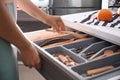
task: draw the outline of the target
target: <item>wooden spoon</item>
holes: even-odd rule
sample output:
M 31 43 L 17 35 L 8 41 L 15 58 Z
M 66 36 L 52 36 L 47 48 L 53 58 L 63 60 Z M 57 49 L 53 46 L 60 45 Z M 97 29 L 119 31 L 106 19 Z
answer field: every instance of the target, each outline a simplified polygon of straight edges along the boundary
M 82 39 L 80 38 L 85 38 L 89 35 L 87 34 L 79 34 L 74 32 L 68 31 L 63 31 L 60 33 L 66 34 L 70 34 L 77 38 Z
M 70 34 L 77 38 L 81 38 L 79 39 L 84 38 L 85 38 L 89 35 L 87 34 L 80 34 L 70 31 L 63 31 L 60 33 L 65 34 Z M 46 31 L 50 31 L 55 32 L 51 29 L 46 29 Z
M 87 71 L 87 76 L 90 76 L 98 74 L 112 69 L 115 67 L 111 65 L 112 66 L 107 66 L 103 67 L 90 70 Z
M 112 55 L 114 52 L 111 50 L 107 50 L 103 52 L 105 53 L 93 59 L 94 60 L 100 59 L 107 56 Z

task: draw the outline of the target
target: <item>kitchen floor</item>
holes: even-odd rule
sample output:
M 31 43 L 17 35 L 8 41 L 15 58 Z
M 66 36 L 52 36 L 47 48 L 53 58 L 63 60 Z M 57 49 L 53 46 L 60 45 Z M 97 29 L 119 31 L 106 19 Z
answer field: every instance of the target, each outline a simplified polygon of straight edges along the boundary
M 36 72 L 38 71 L 33 68 L 31 69 L 27 67 L 26 68 L 23 64 L 19 64 L 18 68 L 19 70 L 19 80 L 45 80 L 41 74 L 38 73 L 40 72 Z

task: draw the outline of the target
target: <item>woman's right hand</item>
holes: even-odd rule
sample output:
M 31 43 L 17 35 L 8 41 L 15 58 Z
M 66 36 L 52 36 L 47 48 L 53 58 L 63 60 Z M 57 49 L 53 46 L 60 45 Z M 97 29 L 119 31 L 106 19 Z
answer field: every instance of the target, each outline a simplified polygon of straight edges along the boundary
M 25 66 L 30 67 L 28 68 L 36 67 L 34 68 L 39 68 L 40 66 L 40 60 L 39 55 L 37 51 L 33 45 L 32 45 L 27 48 L 21 49 L 20 51 L 22 60 Z
M 33 67 L 37 67 L 36 68 L 40 66 L 40 60 L 39 55 L 37 51 L 30 41 L 25 37 L 23 33 L 18 26 L 18 24 L 17 26 L 13 19 L 9 12 L 9 11 L 4 2 L 3 1 L 5 0 L 0 0 L 0 11 L 1 9 L 0 16 L 0 38 L 2 38 L 16 46 L 20 51 L 22 60 L 24 64 L 25 65 L 31 68 Z

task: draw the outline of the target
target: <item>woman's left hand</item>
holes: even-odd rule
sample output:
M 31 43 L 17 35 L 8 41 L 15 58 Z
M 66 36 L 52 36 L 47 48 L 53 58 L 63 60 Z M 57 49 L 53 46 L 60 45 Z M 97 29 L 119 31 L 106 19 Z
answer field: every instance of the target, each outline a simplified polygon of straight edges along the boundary
M 45 23 L 49 25 L 53 28 L 53 31 L 59 32 L 67 30 L 66 29 L 66 28 L 60 16 L 58 16 L 48 15 L 47 19 Z
M 56 16 L 47 14 L 36 6 L 29 0 L 17 0 L 17 6 L 24 11 L 30 15 L 34 18 L 35 18 L 40 21 L 41 21 L 46 24 L 47 24 L 53 28 L 53 30 L 59 32 L 67 30 L 65 28 L 65 26 L 60 16 Z

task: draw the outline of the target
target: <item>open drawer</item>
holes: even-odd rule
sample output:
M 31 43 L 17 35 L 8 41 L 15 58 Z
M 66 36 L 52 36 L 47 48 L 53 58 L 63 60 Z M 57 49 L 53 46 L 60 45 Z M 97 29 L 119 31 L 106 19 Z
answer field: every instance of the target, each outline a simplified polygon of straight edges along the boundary
M 100 80 L 102 76 L 103 78 L 101 79 L 105 80 L 111 78 L 111 73 L 117 73 L 117 75 L 114 74 L 114 76 L 117 76 L 119 72 L 118 72 L 120 68 L 119 62 L 120 64 L 120 52 L 119 52 L 116 54 L 113 53 L 120 48 L 119 46 L 109 42 L 103 40 L 92 36 L 91 37 L 81 40 L 80 40 L 66 44 L 64 44 L 52 47 L 47 48 L 43 48 L 39 46 L 44 40 L 40 40 L 36 41 L 35 42 L 34 46 L 35 45 L 37 49 L 40 54 L 42 65 L 43 66 L 39 69 L 36 69 L 48 80 L 85 80 L 83 79 L 92 80 Z M 97 69 L 106 67 L 107 66 L 111 68 L 107 70 L 103 70 L 95 74 L 89 76 L 87 75 L 87 71 L 94 69 Z M 109 50 L 113 51 L 112 55 L 108 55 L 96 60 L 94 60 L 94 58 L 100 55 L 102 55 L 105 50 Z M 92 52 L 90 51 L 94 51 L 97 53 L 94 53 L 91 57 L 87 58 L 86 55 L 89 53 L 87 52 Z M 67 35 L 67 36 L 71 37 L 68 35 Z M 81 49 L 83 50 L 78 50 Z M 111 67 L 112 65 L 112 69 Z

